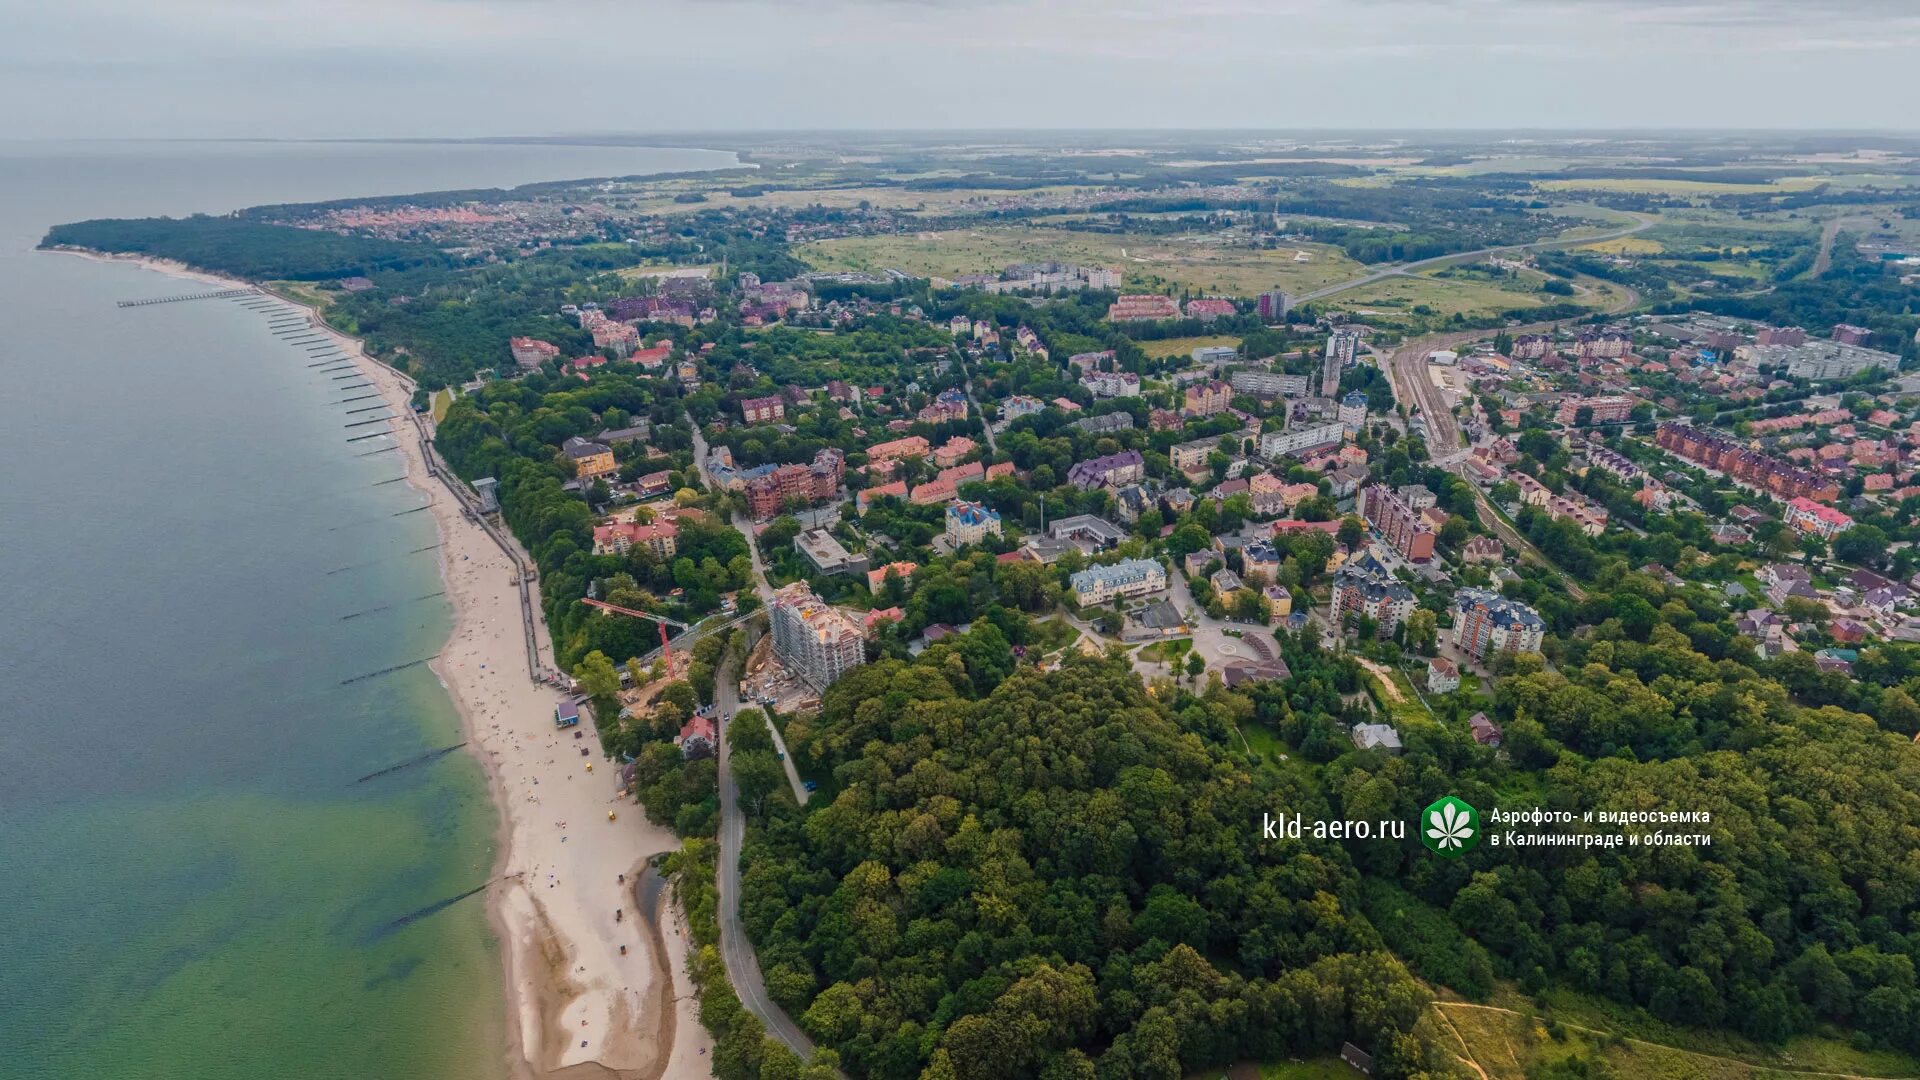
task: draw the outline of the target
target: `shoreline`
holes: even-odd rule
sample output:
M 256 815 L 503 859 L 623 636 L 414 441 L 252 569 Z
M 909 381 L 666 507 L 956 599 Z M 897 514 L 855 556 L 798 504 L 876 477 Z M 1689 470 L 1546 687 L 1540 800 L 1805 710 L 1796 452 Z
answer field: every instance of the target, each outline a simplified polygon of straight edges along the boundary
M 402 452 L 408 485 L 427 497 L 440 541 L 438 567 L 454 617 L 448 638 L 429 665 L 454 704 L 470 752 L 480 763 L 496 813 L 496 856 L 486 891 L 488 924 L 500 950 L 503 974 L 507 1074 L 517 1080 L 551 1077 L 677 1080 L 711 1075 L 711 1039 L 699 1021 L 687 964 L 688 932 L 671 899 L 661 899 L 673 923 L 656 931 L 666 947 L 663 963 L 632 891 L 650 857 L 680 846 L 672 832 L 647 822 L 642 806 L 616 795 L 618 769 L 585 733 L 577 740 L 554 728 L 551 709 L 561 696 L 530 673 L 519 579 L 524 554 L 508 533 L 501 543 L 467 515 L 449 480 L 433 477 L 421 446 L 431 423 L 412 414 L 414 380 L 366 353 L 361 341 L 328 325 L 315 308 L 264 286 L 200 271 L 169 260 L 54 247 L 59 253 L 124 264 L 210 285 L 255 289 L 307 314 L 310 324 L 349 357 L 395 413 L 386 433 Z M 537 645 L 552 653 L 543 618 L 532 611 Z M 661 986 L 658 973 L 664 967 L 671 985 Z

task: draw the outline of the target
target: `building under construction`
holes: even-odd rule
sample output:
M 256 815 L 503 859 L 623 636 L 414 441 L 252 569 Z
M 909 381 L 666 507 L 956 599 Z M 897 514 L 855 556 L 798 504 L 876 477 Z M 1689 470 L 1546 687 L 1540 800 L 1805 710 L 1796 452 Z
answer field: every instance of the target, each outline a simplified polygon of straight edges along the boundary
M 821 600 L 803 580 L 776 590 L 771 602 L 770 619 L 775 651 L 786 667 L 815 690 L 822 691 L 849 670 L 865 662 L 864 634 L 859 623 Z

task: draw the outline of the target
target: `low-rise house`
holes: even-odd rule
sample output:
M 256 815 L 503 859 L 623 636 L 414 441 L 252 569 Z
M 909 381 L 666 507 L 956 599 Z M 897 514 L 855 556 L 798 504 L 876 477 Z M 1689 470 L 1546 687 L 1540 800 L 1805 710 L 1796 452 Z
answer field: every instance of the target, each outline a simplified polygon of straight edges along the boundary
M 1102 486 L 1115 487 L 1138 481 L 1144 477 L 1144 459 L 1138 450 L 1127 450 L 1119 453 L 1076 463 L 1069 470 L 1067 480 L 1083 490 Z
M 710 716 L 695 715 L 687 720 L 683 725 L 676 740 L 684 759 L 690 760 L 715 756 L 717 744 L 716 725 Z
M 1292 613 L 1292 595 L 1288 590 L 1278 585 L 1268 585 L 1262 591 L 1263 597 L 1268 601 L 1270 616 L 1269 620 L 1271 625 L 1278 625 L 1285 621 Z
M 1450 692 L 1458 689 L 1460 685 L 1460 678 L 1457 668 L 1451 661 L 1441 657 L 1429 658 L 1426 686 L 1428 692 L 1437 694 Z
M 908 561 L 897 561 L 867 571 L 867 584 L 870 593 L 877 595 L 881 592 L 889 575 L 895 576 L 904 586 L 909 583 L 914 572 L 919 568 L 918 564 Z
M 1388 753 L 1399 753 L 1403 747 L 1398 733 L 1391 725 L 1382 723 L 1356 724 L 1352 730 L 1352 740 L 1355 746 L 1362 750 L 1381 750 Z
M 1504 547 L 1497 539 L 1490 536 L 1474 536 L 1462 546 L 1461 552 L 1462 560 L 1469 564 L 1488 563 L 1503 563 L 1507 557 Z
M 779 421 L 785 418 L 785 401 L 780 394 L 761 397 L 741 399 L 740 405 L 745 422 L 750 424 Z
M 964 436 L 954 436 L 934 451 L 933 457 L 935 465 L 942 468 L 951 467 L 978 449 L 978 445 L 971 439 Z
M 1476 712 L 1469 720 L 1470 733 L 1477 744 L 1497 749 L 1501 744 L 1503 735 L 1502 729 L 1482 712 Z
M 677 552 L 677 527 L 669 521 L 649 524 L 613 523 L 596 526 L 594 533 L 594 553 L 598 555 L 621 554 L 635 548 L 648 551 L 661 559 L 671 559 Z

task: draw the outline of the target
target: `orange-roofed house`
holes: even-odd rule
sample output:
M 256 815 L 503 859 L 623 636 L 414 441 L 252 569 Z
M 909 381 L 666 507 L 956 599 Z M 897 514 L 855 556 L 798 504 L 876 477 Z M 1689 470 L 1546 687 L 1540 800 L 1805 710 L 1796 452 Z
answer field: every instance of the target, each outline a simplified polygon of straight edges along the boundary
M 869 462 L 901 459 L 926 456 L 932 451 L 928 442 L 923 436 L 911 436 L 881 443 L 868 448 L 867 454 Z
M 876 487 L 868 488 L 859 492 L 856 499 L 858 510 L 864 513 L 873 500 L 884 497 L 906 498 L 910 492 L 904 479 Z

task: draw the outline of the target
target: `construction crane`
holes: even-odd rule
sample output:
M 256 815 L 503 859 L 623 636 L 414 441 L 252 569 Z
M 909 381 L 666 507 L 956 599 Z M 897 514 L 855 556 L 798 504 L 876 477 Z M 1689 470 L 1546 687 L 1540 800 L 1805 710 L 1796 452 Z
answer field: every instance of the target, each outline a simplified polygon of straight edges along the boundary
M 673 661 L 668 630 L 669 625 L 681 630 L 691 629 L 689 624 L 662 616 L 613 604 L 593 598 L 582 598 L 581 602 L 604 611 L 654 621 L 659 625 L 661 644 L 667 678 L 672 679 L 674 671 Z

